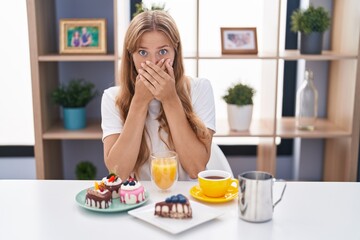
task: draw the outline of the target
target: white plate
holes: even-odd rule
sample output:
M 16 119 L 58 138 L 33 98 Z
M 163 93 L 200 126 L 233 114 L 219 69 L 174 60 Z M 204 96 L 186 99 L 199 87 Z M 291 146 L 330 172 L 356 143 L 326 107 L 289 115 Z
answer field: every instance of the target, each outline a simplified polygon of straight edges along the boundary
M 184 231 L 211 220 L 216 218 L 223 214 L 223 212 L 211 207 L 198 203 L 199 202 L 190 201 L 192 209 L 192 219 L 178 219 L 164 218 L 154 215 L 154 204 L 153 204 L 138 208 L 134 210 L 128 211 L 128 215 L 129 214 L 162 229 L 169 232 L 173 234 L 177 234 Z

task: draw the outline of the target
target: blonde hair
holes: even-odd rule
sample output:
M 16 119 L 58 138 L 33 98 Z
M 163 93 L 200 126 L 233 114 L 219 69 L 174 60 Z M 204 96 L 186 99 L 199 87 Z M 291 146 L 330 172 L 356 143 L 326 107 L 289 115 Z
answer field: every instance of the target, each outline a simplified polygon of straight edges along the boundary
M 206 139 L 210 137 L 208 130 L 202 122 L 196 115 L 193 110 L 190 94 L 190 84 L 188 80 L 184 75 L 184 68 L 182 54 L 182 48 L 179 33 L 175 22 L 171 16 L 164 11 L 160 11 L 156 10 L 152 11 L 149 10 L 139 14 L 132 20 L 127 30 L 125 37 L 121 62 L 120 83 L 120 91 L 116 103 L 119 108 L 122 121 L 125 122 L 127 117 L 131 102 L 135 92 L 135 81 L 137 76 L 137 72 L 131 55 L 138 49 L 142 35 L 146 32 L 155 31 L 160 31 L 166 35 L 170 41 L 175 51 L 175 56 L 173 62 L 173 67 L 175 79 L 176 90 L 181 102 L 188 121 L 197 138 L 205 144 Z M 163 108 L 161 107 L 160 113 L 157 119 L 160 125 L 158 131 L 159 136 L 169 149 L 174 150 L 174 145 L 169 127 Z M 133 172 L 138 173 L 140 167 L 149 159 L 150 153 L 150 149 L 147 143 L 147 130 L 145 126 L 142 138 L 139 154 Z M 160 134 L 163 129 L 168 135 L 168 139 L 163 139 Z

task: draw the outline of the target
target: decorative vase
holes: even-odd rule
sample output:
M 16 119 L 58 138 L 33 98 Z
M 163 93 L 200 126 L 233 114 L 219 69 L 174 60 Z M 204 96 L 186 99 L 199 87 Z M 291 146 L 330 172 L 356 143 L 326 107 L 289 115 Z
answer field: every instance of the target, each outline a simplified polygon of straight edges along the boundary
M 253 105 L 238 106 L 238 105 L 231 104 L 227 104 L 228 121 L 230 129 L 232 130 L 239 131 L 245 131 L 249 129 L 251 122 L 253 109 Z
M 82 108 L 63 108 L 64 125 L 65 129 L 71 130 L 75 130 L 82 129 L 86 127 L 86 111 L 85 107 L 80 107 Z
M 296 98 L 296 127 L 300 130 L 307 130 L 311 131 L 315 129 L 315 123 L 317 118 L 318 106 L 318 92 L 314 84 L 313 77 L 313 72 L 309 70 L 305 71 L 305 76 L 304 80 L 301 85 L 297 91 Z
M 301 40 L 300 45 L 300 53 L 303 54 L 321 54 L 322 50 L 323 38 L 323 33 L 321 32 L 313 32 L 309 34 L 301 33 L 300 40 Z

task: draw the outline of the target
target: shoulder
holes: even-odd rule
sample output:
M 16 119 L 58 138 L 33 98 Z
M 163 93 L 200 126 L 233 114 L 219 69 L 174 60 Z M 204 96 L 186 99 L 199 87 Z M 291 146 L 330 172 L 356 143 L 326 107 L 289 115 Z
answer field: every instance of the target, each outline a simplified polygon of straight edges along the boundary
M 108 88 L 104 90 L 103 97 L 107 97 L 112 99 L 116 99 L 117 96 L 119 92 L 119 86 L 115 86 Z
M 189 77 L 189 79 L 192 91 L 194 92 L 201 91 L 211 90 L 212 88 L 211 83 L 208 79 L 204 78 L 195 78 Z
M 192 97 L 199 96 L 197 95 L 202 95 L 213 94 L 213 91 L 211 83 L 208 79 L 204 78 L 195 78 L 189 77 L 190 84 L 191 88 L 191 93 Z

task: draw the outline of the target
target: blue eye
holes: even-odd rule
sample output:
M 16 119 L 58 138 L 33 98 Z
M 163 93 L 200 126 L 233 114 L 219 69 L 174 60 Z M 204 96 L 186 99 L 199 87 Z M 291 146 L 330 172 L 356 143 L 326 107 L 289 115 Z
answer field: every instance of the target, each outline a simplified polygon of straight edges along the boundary
M 147 52 L 144 50 L 140 50 L 138 51 L 139 55 L 143 56 L 147 56 Z
M 169 52 L 165 49 L 161 49 L 159 52 L 160 55 L 164 55 L 168 53 Z

